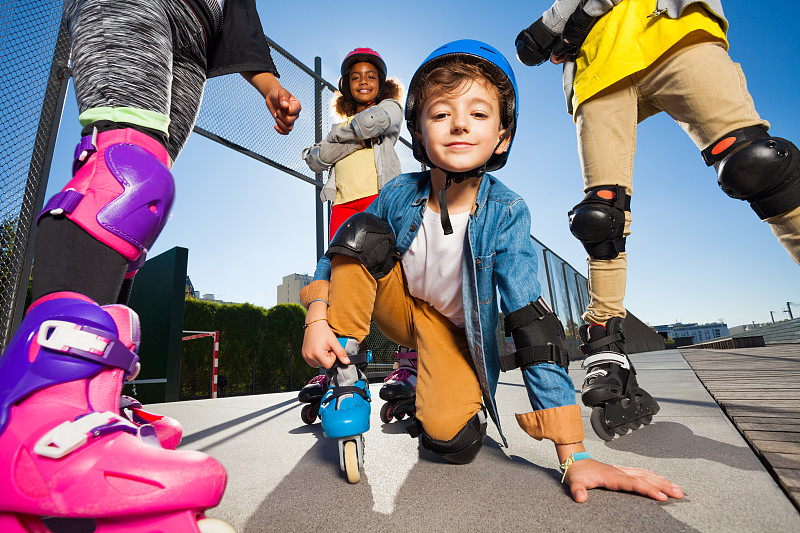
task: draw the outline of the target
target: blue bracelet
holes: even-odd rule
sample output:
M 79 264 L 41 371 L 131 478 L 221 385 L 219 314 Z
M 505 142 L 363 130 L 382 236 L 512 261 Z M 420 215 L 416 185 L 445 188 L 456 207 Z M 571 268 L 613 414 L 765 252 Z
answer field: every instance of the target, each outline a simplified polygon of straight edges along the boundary
M 564 475 L 562 477 L 562 482 L 564 481 L 566 474 L 568 468 L 575 462 L 580 460 L 587 459 L 591 458 L 589 452 L 578 452 L 573 454 L 565 460 L 566 461 L 559 466 Z

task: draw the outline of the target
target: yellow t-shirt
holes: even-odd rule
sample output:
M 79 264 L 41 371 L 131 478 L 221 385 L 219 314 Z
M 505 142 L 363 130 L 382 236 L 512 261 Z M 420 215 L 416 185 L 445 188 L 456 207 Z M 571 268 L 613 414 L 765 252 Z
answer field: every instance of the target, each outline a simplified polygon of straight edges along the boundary
M 653 13 L 655 2 L 651 0 L 624 0 L 599 19 L 585 40 L 576 59 L 576 72 L 574 82 L 573 109 L 577 109 L 580 103 L 627 76 L 647 68 L 673 46 L 693 32 L 705 32 L 708 41 L 722 41 L 727 49 L 727 38 L 719 20 L 699 3 L 688 6 L 677 20 L 670 18 L 664 14 L 648 18 Z
M 334 166 L 336 189 L 336 194 L 333 205 L 337 205 L 373 195 L 378 194 L 378 176 L 373 148 L 363 148 L 338 161 Z M 349 117 L 342 125 L 346 125 L 351 122 L 353 117 Z

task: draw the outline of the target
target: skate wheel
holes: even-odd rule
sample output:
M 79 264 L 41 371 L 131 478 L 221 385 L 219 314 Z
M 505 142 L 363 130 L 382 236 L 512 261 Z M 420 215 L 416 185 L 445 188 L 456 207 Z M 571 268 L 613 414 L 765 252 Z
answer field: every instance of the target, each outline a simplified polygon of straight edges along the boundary
M 614 427 L 613 430 L 616 434 L 621 436 L 625 435 L 630 432 L 630 428 L 628 424 L 622 424 L 622 425 Z
M 317 412 L 313 408 L 312 404 L 307 404 L 302 408 L 301 413 L 301 418 L 304 423 L 309 425 L 315 423 L 317 416 Z
M 236 529 L 226 522 L 225 521 L 213 518 L 206 518 L 198 521 L 197 525 L 201 533 L 236 533 Z
M 403 411 L 394 414 L 394 419 L 398 421 L 402 420 L 405 416 L 405 412 L 401 412 Z
M 652 413 L 644 416 L 639 419 L 640 422 L 645 425 L 649 425 L 652 421 L 653 417 Z
M 590 419 L 592 427 L 596 434 L 603 440 L 607 442 L 613 440 L 615 433 L 614 429 L 609 428 L 605 421 L 605 409 L 602 407 L 593 407 Z
M 348 481 L 352 484 L 359 483 L 361 475 L 360 477 L 359 463 L 357 453 L 357 447 L 355 441 L 348 441 L 344 443 L 344 455 L 345 469 Z
M 641 421 L 639 420 L 635 420 L 627 424 L 628 427 L 633 430 L 637 430 L 641 428 L 643 425 Z
M 391 403 L 385 403 L 382 407 L 380 411 L 380 418 L 383 423 L 390 423 L 393 417 L 393 411 Z

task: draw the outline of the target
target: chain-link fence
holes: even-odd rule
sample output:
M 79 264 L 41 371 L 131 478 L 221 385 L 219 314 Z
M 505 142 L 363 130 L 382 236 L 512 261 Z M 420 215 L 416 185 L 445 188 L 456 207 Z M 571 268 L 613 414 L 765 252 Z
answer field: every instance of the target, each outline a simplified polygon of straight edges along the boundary
M 11 332 L 19 322 L 31 268 L 33 241 L 31 234 L 35 217 L 42 208 L 49 169 L 68 79 L 69 44 L 65 29 L 61 25 L 62 0 L 19 0 L 0 4 L 0 147 L 0 274 L 0 348 L 7 344 Z

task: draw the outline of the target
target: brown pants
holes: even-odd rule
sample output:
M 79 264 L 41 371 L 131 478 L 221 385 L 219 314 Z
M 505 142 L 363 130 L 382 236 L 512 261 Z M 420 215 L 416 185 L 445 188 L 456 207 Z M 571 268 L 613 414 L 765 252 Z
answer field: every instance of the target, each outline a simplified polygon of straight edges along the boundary
M 621 185 L 632 195 L 632 178 L 637 124 L 658 112 L 665 111 L 681 126 L 701 151 L 733 130 L 747 126 L 770 125 L 757 114 L 739 65 L 733 62 L 720 43 L 712 42 L 695 43 L 683 41 L 648 68 L 624 79 L 580 104 L 575 116 L 578 136 L 579 152 L 584 181 L 584 190 L 603 185 Z M 617 258 L 609 260 L 588 259 L 590 303 L 583 317 L 587 322 L 603 324 L 614 316 L 625 317 L 624 299 L 627 273 L 627 255 L 623 252 Z M 800 206 L 784 214 L 767 219 L 774 233 L 793 259 L 800 264 Z M 630 234 L 630 213 L 626 212 L 625 236 Z
M 392 341 L 407 347 L 415 347 L 418 353 L 418 377 L 416 395 L 417 418 L 429 436 L 438 440 L 451 440 L 481 408 L 481 390 L 472 362 L 465 333 L 428 304 L 411 296 L 408 291 L 401 264 L 397 264 L 391 272 L 380 280 L 375 280 L 359 261 L 339 254 L 333 258 L 329 296 L 328 323 L 338 337 L 352 337 L 361 342 L 369 332 L 370 320 L 374 320 L 379 329 Z

